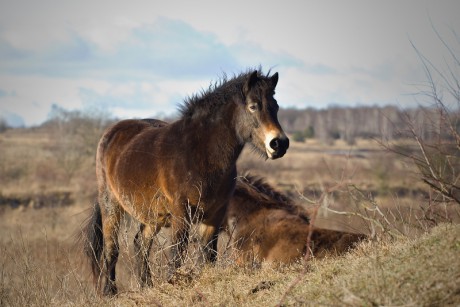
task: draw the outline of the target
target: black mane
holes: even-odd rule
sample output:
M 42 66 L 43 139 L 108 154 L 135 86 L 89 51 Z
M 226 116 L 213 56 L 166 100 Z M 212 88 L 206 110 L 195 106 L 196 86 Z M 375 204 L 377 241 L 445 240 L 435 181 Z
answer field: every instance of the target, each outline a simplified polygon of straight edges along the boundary
M 297 215 L 303 219 L 308 223 L 310 219 L 307 213 L 300 206 L 296 205 L 292 198 L 280 192 L 275 189 L 261 178 L 247 174 L 246 175 L 238 178 L 239 182 L 244 183 L 246 189 L 252 189 L 258 192 L 257 196 L 265 200 L 257 203 L 258 206 L 263 206 L 272 209 L 281 209 L 285 210 L 291 214 Z M 255 196 L 252 192 L 250 195 Z M 249 193 L 246 190 L 245 193 Z
M 239 178 L 240 181 L 244 182 L 260 193 L 260 195 L 266 196 L 268 198 L 275 201 L 280 202 L 284 205 L 292 206 L 293 200 L 288 196 L 284 194 L 277 191 L 263 179 L 259 177 L 247 174 L 244 176 Z
M 258 69 L 249 69 L 245 72 L 239 74 L 230 79 L 228 79 L 225 73 L 218 81 L 211 83 L 208 89 L 203 89 L 200 94 L 195 94 L 185 99 L 183 105 L 179 106 L 179 111 L 183 118 L 192 117 L 209 114 L 216 107 L 223 104 L 230 99 L 234 97 L 241 97 L 243 100 L 243 86 L 250 75 L 256 70 L 257 70 L 259 78 L 264 79 L 268 79 L 270 71 L 265 75 L 263 75 L 260 68 Z

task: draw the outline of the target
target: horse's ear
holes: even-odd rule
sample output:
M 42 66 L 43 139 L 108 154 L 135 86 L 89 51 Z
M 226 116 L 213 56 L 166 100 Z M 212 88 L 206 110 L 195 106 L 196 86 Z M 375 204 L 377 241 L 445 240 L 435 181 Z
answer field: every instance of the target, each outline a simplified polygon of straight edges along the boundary
M 258 72 L 256 71 L 254 71 L 249 77 L 246 82 L 243 89 L 244 90 L 244 94 L 247 95 L 251 88 L 254 86 L 258 79 Z
M 275 88 L 278 82 L 279 76 L 277 71 L 271 78 L 271 82 L 274 89 Z

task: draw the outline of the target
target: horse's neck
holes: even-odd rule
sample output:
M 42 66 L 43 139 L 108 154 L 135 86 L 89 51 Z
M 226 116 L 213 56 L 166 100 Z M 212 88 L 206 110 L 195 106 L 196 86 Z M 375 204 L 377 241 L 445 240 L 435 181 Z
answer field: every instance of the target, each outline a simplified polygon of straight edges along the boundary
M 219 125 L 214 127 L 217 131 L 208 131 L 208 133 L 215 133 L 210 139 L 211 143 L 208 147 L 208 161 L 211 165 L 223 170 L 231 168 L 233 169 L 240 154 L 245 144 L 240 143 L 234 131 L 223 125 Z
M 194 119 L 184 124 L 183 129 L 185 140 L 191 148 L 191 153 L 197 161 L 202 161 L 205 165 L 207 170 L 223 170 L 233 169 L 240 154 L 244 146 L 237 136 L 232 120 L 226 119 L 223 117 L 206 122 L 207 118 L 199 119 Z

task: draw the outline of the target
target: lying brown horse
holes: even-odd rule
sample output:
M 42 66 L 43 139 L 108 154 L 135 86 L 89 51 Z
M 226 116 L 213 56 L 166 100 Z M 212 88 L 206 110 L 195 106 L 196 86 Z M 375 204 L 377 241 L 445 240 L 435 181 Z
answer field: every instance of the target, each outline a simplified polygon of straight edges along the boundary
M 179 267 L 188 242 L 190 224 L 200 220 L 208 229 L 203 241 L 207 261 L 216 261 L 218 233 L 236 183 L 236 162 L 245 144 L 249 143 L 264 157 L 274 159 L 282 157 L 288 148 L 289 142 L 277 119 L 278 106 L 274 96 L 278 78 L 278 72 L 270 76 L 254 71 L 241 74 L 229 80 L 225 79 L 201 94 L 189 98 L 181 108 L 181 117 L 170 125 L 154 120 L 125 120 L 114 125 L 104 133 L 98 145 L 96 161 L 96 171 L 98 183 L 98 200 L 86 228 L 86 242 L 85 251 L 90 260 L 97 287 L 103 286 L 102 292 L 107 295 L 116 294 L 115 269 L 118 256 L 118 233 L 121 218 L 126 212 L 142 224 L 134 242 L 138 268 L 138 277 L 142 286 L 152 284 L 148 260 L 153 238 L 164 225 L 172 228 L 172 249 L 171 274 Z
M 306 251 L 308 237 L 310 229 L 310 222 L 308 212 L 295 204 L 290 198 L 274 189 L 260 178 L 250 176 L 238 177 L 236 188 L 228 209 L 225 230 L 229 234 L 231 243 L 237 250 L 237 262 L 242 263 L 254 261 L 289 263 L 302 257 Z M 339 254 L 345 252 L 357 242 L 363 239 L 365 235 L 315 228 L 311 238 L 312 242 L 311 247 L 313 253 L 317 258 L 329 254 Z

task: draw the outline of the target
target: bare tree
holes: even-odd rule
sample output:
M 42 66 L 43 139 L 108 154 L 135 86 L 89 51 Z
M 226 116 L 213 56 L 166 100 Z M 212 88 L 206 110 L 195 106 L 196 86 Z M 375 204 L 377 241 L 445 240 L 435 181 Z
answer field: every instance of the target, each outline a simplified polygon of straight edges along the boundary
M 69 182 L 80 168 L 83 161 L 88 158 L 94 157 L 98 141 L 103 131 L 109 122 L 109 116 L 103 112 L 91 111 L 92 112 L 72 111 L 66 110 L 57 106 L 53 106 L 50 120 L 43 125 L 52 135 L 49 147 L 53 155 L 55 163 L 64 173 L 65 178 Z
M 439 40 L 441 45 L 447 53 L 449 58 L 445 59 L 446 67 L 442 68 L 434 64 L 411 42 L 425 72 L 426 82 L 420 92 L 424 99 L 428 98 L 430 106 L 426 108 L 420 108 L 417 112 L 422 113 L 406 112 L 403 116 L 403 120 L 406 126 L 406 133 L 414 142 L 415 146 L 411 148 L 396 146 L 385 146 L 392 151 L 413 161 L 417 166 L 421 179 L 444 200 L 449 200 L 460 204 L 460 87 L 459 73 L 460 65 L 459 57 L 433 26 L 433 29 Z M 459 38 L 454 31 L 456 41 L 460 42 Z

